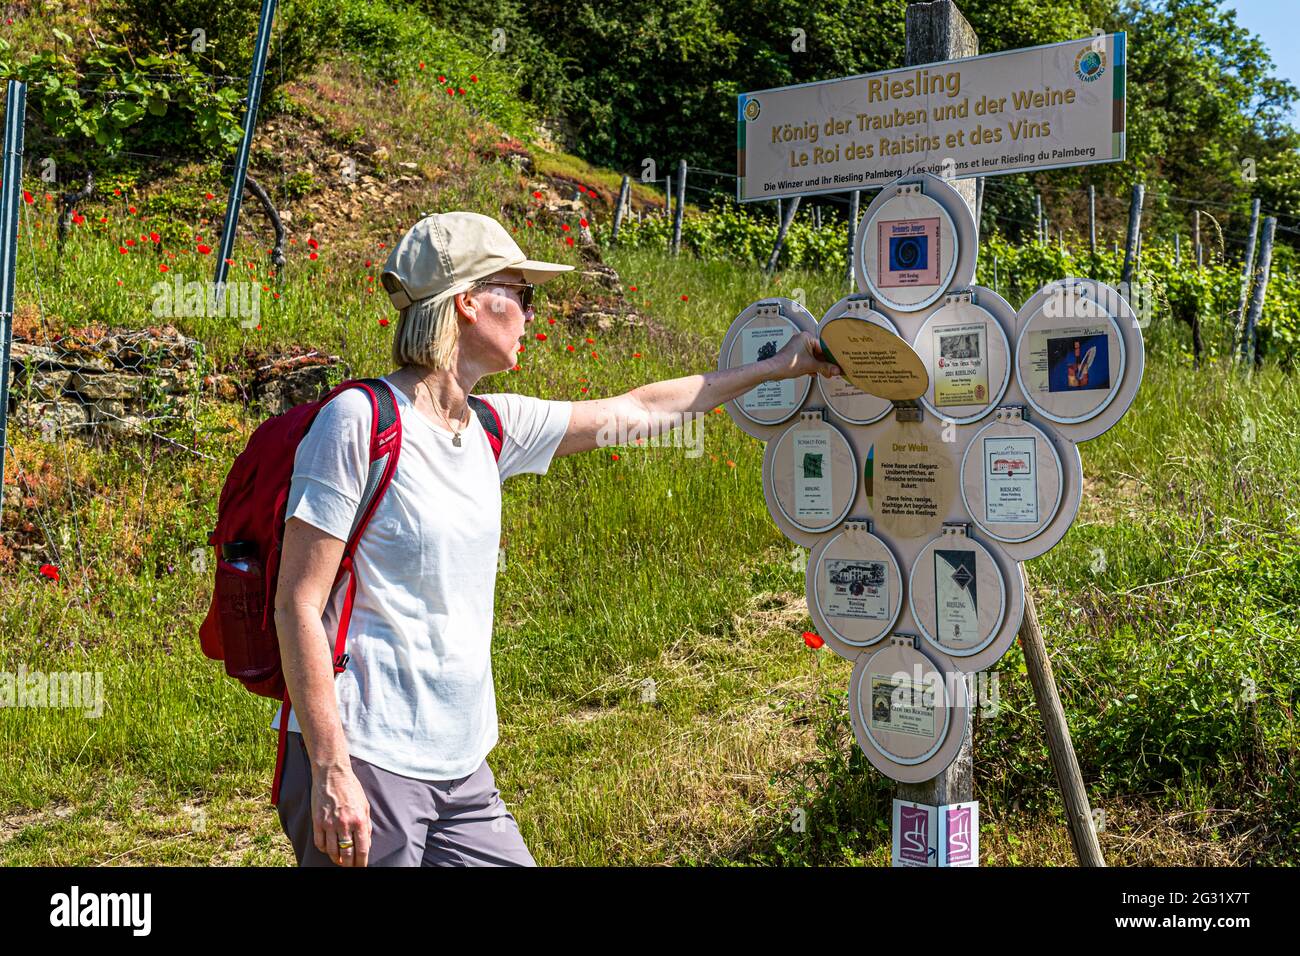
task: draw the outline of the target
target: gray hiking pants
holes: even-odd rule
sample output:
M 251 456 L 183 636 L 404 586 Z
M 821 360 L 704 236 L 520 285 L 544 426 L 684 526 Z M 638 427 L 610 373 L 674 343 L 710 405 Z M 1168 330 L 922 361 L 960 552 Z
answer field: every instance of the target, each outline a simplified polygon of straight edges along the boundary
M 448 781 L 424 781 L 394 774 L 352 756 L 352 767 L 369 801 L 372 837 L 368 866 L 535 866 L 534 860 L 523 841 L 517 823 L 503 803 L 486 759 L 470 776 Z M 300 866 L 335 866 L 332 860 L 315 847 L 311 811 L 311 768 L 304 740 L 300 733 L 288 732 L 278 808 L 281 825 L 292 844 Z

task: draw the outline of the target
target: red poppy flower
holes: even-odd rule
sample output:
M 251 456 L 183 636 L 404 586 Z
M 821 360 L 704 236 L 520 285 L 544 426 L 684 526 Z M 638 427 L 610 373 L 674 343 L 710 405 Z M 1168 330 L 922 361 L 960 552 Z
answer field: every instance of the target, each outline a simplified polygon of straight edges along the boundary
M 421 61 L 418 66 L 420 70 L 424 70 L 425 68 L 425 62 Z
M 517 349 L 517 353 L 523 353 L 525 350 L 525 346 L 521 343 L 520 342 Z
M 445 84 L 447 81 L 445 75 L 440 75 L 438 79 L 439 84 Z
M 512 371 L 517 371 L 521 370 L 521 366 L 517 363 L 517 364 L 513 366 Z
M 539 341 L 544 341 L 547 339 L 547 335 L 544 333 L 537 333 L 535 337 Z
M 585 393 L 589 390 L 585 386 L 580 388 L 580 392 Z
M 149 235 L 150 240 L 155 243 L 160 243 L 160 235 L 155 232 L 151 232 Z
M 562 230 L 566 231 L 566 232 L 570 230 L 570 226 L 566 223 L 561 226 Z
M 309 255 L 309 260 L 318 260 L 318 253 L 312 251 Z
M 30 192 L 24 190 L 23 193 L 24 199 L 26 203 L 31 204 L 35 201 L 34 200 Z
M 368 269 L 372 264 L 372 260 L 366 260 L 365 265 Z
M 688 295 L 684 294 L 680 297 L 682 302 L 688 301 Z
M 593 358 L 598 358 L 598 353 L 594 350 L 591 354 L 592 359 Z
M 611 459 L 615 461 L 619 460 L 620 456 L 616 453 L 611 453 Z
M 206 255 L 211 253 L 211 247 L 201 243 L 196 246 L 198 252 L 201 254 Z
M 118 250 L 120 254 L 127 254 L 128 250 L 124 247 L 123 246 L 119 246 L 119 250 Z
M 114 190 L 114 194 L 119 196 L 123 193 L 121 193 L 121 189 L 115 187 Z
M 308 246 L 314 249 L 318 248 L 319 244 L 317 240 L 313 237 L 309 237 L 307 241 Z
M 471 75 L 470 78 L 470 82 L 473 83 L 477 83 L 478 81 L 477 76 L 475 75 Z
M 378 320 L 380 325 L 385 327 L 389 324 L 389 320 L 386 318 L 382 318 Z
M 637 290 L 637 286 L 633 285 L 629 287 L 629 291 L 636 292 Z
M 128 207 L 128 212 L 131 214 L 135 214 L 137 211 L 136 207 L 132 206 Z
M 589 337 L 585 339 L 585 340 L 587 344 L 594 344 L 594 339 Z
M 38 573 L 56 582 L 59 580 L 59 571 L 57 567 L 48 563 L 41 565 Z
M 566 237 L 565 242 L 570 246 L 574 246 L 574 241 L 572 237 Z
M 159 268 L 161 272 L 165 273 L 165 272 L 169 271 L 169 267 L 165 264 L 160 264 Z
M 73 222 L 78 225 L 82 224 L 85 220 L 85 216 L 78 213 L 74 213 L 73 218 Z
M 555 324 L 556 320 L 555 318 L 551 317 L 552 318 L 548 318 L 548 324 L 552 324 L 551 325 Z
M 573 345 L 569 345 L 565 347 L 567 351 L 572 352 L 575 350 Z
M 822 647 L 825 642 L 820 636 L 813 632 L 809 631 L 805 631 L 802 636 L 805 644 L 809 647 L 814 649 Z
M 589 225 L 588 220 L 584 218 L 580 218 L 580 226 L 585 228 Z
M 637 352 L 633 353 L 633 358 L 639 358 L 641 357 L 641 353 Z
M 102 223 L 107 223 L 107 217 L 101 217 L 99 221 Z
M 214 196 L 211 192 L 207 192 L 206 194 L 205 192 L 205 199 L 211 201 L 214 197 Z
M 450 96 L 455 96 L 454 90 L 451 86 L 446 87 L 446 93 Z
M 539 191 L 534 191 L 533 193 L 533 197 L 539 199 L 543 198 L 542 197 L 542 193 Z

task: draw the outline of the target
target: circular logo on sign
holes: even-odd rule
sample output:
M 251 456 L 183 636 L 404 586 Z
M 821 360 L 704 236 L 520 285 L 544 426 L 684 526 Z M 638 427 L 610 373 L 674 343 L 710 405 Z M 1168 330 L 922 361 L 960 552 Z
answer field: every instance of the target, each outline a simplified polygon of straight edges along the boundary
M 1103 50 L 1087 47 L 1080 52 L 1076 59 L 1075 68 L 1076 74 L 1083 82 L 1093 82 L 1105 74 L 1105 56 Z
M 744 115 L 749 122 L 757 119 L 760 113 L 760 104 L 758 100 L 751 98 L 746 103 L 744 110 Z

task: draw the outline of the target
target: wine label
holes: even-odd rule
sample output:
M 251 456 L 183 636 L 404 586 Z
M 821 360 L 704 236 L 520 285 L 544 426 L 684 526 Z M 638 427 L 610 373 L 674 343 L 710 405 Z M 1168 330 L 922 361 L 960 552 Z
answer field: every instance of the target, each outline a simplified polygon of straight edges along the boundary
M 937 285 L 941 280 L 940 266 L 941 250 L 940 218 L 924 218 L 878 221 L 878 285 L 882 288 L 896 288 Z
M 741 331 L 742 362 L 747 365 L 773 356 L 790 340 L 794 332 L 793 326 L 784 322 L 778 325 L 756 327 L 752 325 Z M 744 394 L 740 401 L 741 407 L 748 411 L 784 411 L 794 407 L 796 399 L 795 379 L 783 379 L 764 382 Z
M 985 404 L 989 399 L 989 384 L 987 324 L 980 322 L 934 328 L 932 333 L 935 359 L 934 385 L 935 403 L 936 407 L 946 407 Z
M 833 499 L 831 457 L 831 435 L 828 429 L 801 429 L 792 435 L 795 470 L 795 518 L 799 520 L 808 519 L 830 519 L 832 515 Z
M 936 548 L 934 552 L 936 603 L 935 633 L 937 641 L 944 646 L 959 650 L 974 646 L 982 641 L 978 620 L 978 604 L 977 553 L 972 550 L 952 550 Z
M 890 599 L 888 583 L 889 570 L 885 562 L 881 561 L 830 558 L 823 561 L 825 579 L 821 597 L 824 613 L 829 616 L 851 617 L 874 620 L 885 620 L 889 619 Z
M 1036 439 L 1032 437 L 1022 438 L 999 437 L 982 439 L 985 479 L 985 521 L 992 522 L 1038 523 L 1039 517 L 1038 470 L 1036 464 Z
M 935 695 L 933 688 L 925 683 L 900 675 L 870 674 L 870 726 L 873 731 L 900 733 L 934 740 L 937 734 Z

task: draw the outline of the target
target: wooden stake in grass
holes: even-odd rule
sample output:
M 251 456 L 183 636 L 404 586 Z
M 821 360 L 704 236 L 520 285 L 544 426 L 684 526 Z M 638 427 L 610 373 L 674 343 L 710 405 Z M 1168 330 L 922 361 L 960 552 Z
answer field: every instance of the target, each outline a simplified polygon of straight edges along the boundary
M 677 181 L 677 195 L 673 221 L 672 244 L 672 254 L 677 255 L 680 250 L 682 226 L 684 212 L 686 181 L 686 162 L 684 159 L 679 161 Z
M 1066 807 L 1068 824 L 1075 851 L 1081 866 L 1106 866 L 1100 848 L 1088 798 L 1055 682 L 1051 665 L 1039 625 L 1035 606 L 1024 565 L 1017 563 L 1025 593 L 1025 609 L 1019 633 L 1019 639 L 1024 652 L 1027 672 L 1045 728 L 1051 760 Z
M 1277 221 L 1276 217 L 1265 218 L 1260 254 L 1260 259 L 1241 343 L 1240 358 L 1247 363 L 1247 368 L 1253 368 L 1258 358 L 1255 347 L 1255 331 L 1262 314 L 1270 273 L 1272 252 Z
M 617 242 L 619 232 L 623 218 L 627 210 L 630 191 L 630 179 L 629 175 L 623 175 L 617 207 L 610 241 Z

